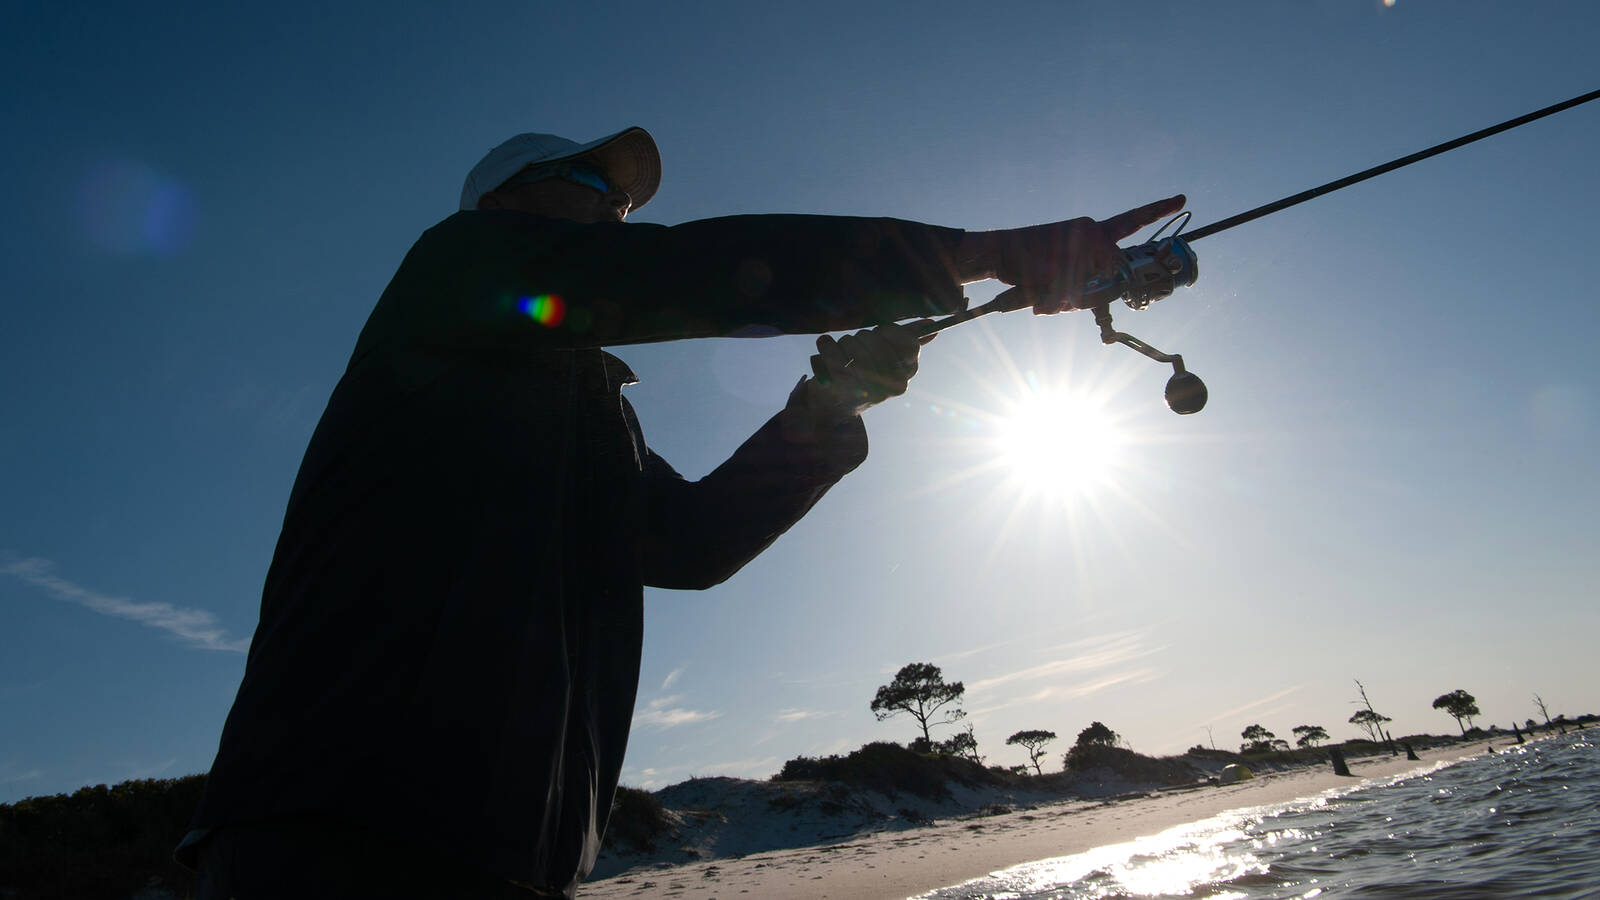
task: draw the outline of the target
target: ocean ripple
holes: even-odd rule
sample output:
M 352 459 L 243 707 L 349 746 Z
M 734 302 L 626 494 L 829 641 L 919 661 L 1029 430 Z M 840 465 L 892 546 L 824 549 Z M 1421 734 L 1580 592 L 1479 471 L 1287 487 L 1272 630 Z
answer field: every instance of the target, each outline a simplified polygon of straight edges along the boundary
M 1221 900 L 1346 897 L 1444 900 L 1516 897 L 1600 900 L 1600 755 L 1584 732 L 1507 749 L 1408 778 L 1362 787 L 1346 794 L 1294 804 L 1265 816 L 1258 810 L 1240 810 L 1131 844 L 1028 865 L 926 895 L 927 900 L 1102 900 L 1106 898 L 1215 898 Z

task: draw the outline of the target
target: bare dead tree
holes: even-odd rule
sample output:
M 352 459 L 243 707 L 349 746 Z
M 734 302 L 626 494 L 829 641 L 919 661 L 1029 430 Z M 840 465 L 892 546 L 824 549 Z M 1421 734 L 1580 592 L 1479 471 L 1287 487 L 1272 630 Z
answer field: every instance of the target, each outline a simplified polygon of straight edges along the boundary
M 1350 721 L 1368 728 L 1373 734 L 1375 742 L 1380 738 L 1387 743 L 1393 755 L 1399 754 L 1393 743 L 1392 736 L 1382 727 L 1382 723 L 1392 721 L 1392 719 L 1377 712 L 1371 703 L 1363 684 L 1357 679 L 1353 681 L 1357 685 L 1360 696 L 1360 704 L 1364 706 L 1365 712 L 1359 712 L 1351 717 Z

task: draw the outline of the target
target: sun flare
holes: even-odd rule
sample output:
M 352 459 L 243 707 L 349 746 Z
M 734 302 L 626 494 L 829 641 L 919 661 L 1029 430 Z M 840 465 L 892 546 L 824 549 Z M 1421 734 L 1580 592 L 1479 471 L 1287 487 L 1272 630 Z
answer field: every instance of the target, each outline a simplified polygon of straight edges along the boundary
M 1076 496 L 1085 493 L 1106 481 L 1117 463 L 1127 438 L 1114 417 L 1099 403 L 1084 394 L 1068 391 L 1032 392 L 1015 405 L 1001 421 L 996 440 L 1002 461 L 1022 489 L 1030 493 Z

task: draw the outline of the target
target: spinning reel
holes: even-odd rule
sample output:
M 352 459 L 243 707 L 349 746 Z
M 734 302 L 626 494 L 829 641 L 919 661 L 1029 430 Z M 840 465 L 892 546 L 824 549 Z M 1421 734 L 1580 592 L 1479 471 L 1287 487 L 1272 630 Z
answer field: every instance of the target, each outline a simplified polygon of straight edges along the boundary
M 1178 234 L 1191 217 L 1190 212 L 1183 212 L 1162 226 L 1147 243 L 1122 250 L 1122 262 L 1112 277 L 1090 281 L 1081 299 L 1091 308 L 1104 344 L 1121 343 L 1158 362 L 1171 364 L 1175 370 L 1165 386 L 1165 403 L 1177 414 L 1186 415 L 1201 411 L 1208 398 L 1207 388 L 1198 376 L 1186 370 L 1181 355 L 1163 353 L 1132 335 L 1114 330 L 1110 310 L 1112 302 L 1120 298 L 1133 310 L 1143 310 L 1156 301 L 1171 295 L 1178 286 L 1192 286 L 1198 277 L 1197 258 L 1190 246 Z M 1176 224 L 1174 233 L 1164 239 L 1160 235 Z
M 1198 277 L 1197 256 L 1179 233 L 1192 215 L 1185 211 L 1163 225 L 1148 242 L 1121 250 L 1121 260 L 1113 274 L 1087 282 L 1076 304 L 1092 310 L 1104 344 L 1121 343 L 1158 362 L 1172 364 L 1174 371 L 1165 388 L 1166 403 L 1175 412 L 1183 416 L 1202 410 L 1208 398 L 1208 390 L 1198 376 L 1186 370 L 1181 355 L 1164 353 L 1133 336 L 1113 329 L 1110 305 L 1120 298 L 1133 310 L 1142 310 L 1173 293 L 1176 288 L 1194 284 Z M 1032 305 L 1022 288 L 1011 288 L 988 303 L 931 323 L 921 331 L 927 335 L 990 312 L 1020 309 Z M 1174 234 L 1161 236 L 1175 225 Z
M 1168 406 L 1179 415 L 1193 414 L 1204 407 L 1209 393 L 1199 378 L 1185 369 L 1181 355 L 1166 354 L 1128 334 L 1114 330 L 1109 306 L 1119 298 L 1138 311 L 1171 294 L 1177 287 L 1193 285 L 1198 276 L 1197 259 L 1189 244 L 1202 238 L 1314 198 L 1527 123 L 1600 98 L 1599 89 L 1489 127 L 1247 211 L 1178 236 L 1191 217 L 1185 211 L 1163 225 L 1148 242 L 1121 250 L 1121 261 L 1111 275 L 1088 282 L 1074 305 L 1092 310 L 1104 344 L 1121 343 L 1158 362 L 1170 363 L 1175 369 L 1164 390 Z M 1015 286 L 986 303 L 925 325 L 921 332 L 924 336 L 988 313 L 1023 309 L 1032 305 L 1028 293 Z M 1168 237 L 1160 236 L 1176 224 L 1176 230 Z

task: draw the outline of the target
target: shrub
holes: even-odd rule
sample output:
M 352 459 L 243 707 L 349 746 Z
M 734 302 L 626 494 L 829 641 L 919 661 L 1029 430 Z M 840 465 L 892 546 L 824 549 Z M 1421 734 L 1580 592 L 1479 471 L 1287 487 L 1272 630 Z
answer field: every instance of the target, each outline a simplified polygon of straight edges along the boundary
M 1197 745 L 1188 749 L 1185 755 L 1201 758 L 1205 758 L 1235 762 L 1239 761 L 1239 755 L 1231 751 Z
M 967 784 L 996 782 L 1000 776 L 969 760 L 945 756 L 924 756 L 892 742 L 876 742 L 867 744 L 845 756 L 801 757 L 787 761 L 773 781 L 807 780 L 840 782 L 854 787 L 872 790 L 892 798 L 903 792 L 932 799 L 948 796 L 947 781 L 954 780 Z
M 171 859 L 173 850 L 186 832 L 204 786 L 203 774 L 174 779 L 148 779 L 82 788 L 72 794 L 27 798 L 12 804 L 0 804 L 0 885 L 26 898 L 74 898 L 100 896 L 127 896 L 149 886 L 160 885 L 181 896 L 189 892 L 193 876 Z
M 1157 758 L 1146 756 L 1124 748 L 1095 743 L 1077 745 L 1064 756 L 1067 770 L 1078 772 L 1099 768 L 1105 768 L 1130 781 L 1169 785 L 1190 783 L 1196 779 L 1198 773 L 1180 758 Z
M 672 823 L 660 799 L 654 793 L 624 786 L 619 786 L 614 797 L 610 816 L 603 839 L 604 846 L 621 850 L 620 843 L 626 842 L 639 851 L 654 852 L 656 839 L 668 833 L 672 828 Z

